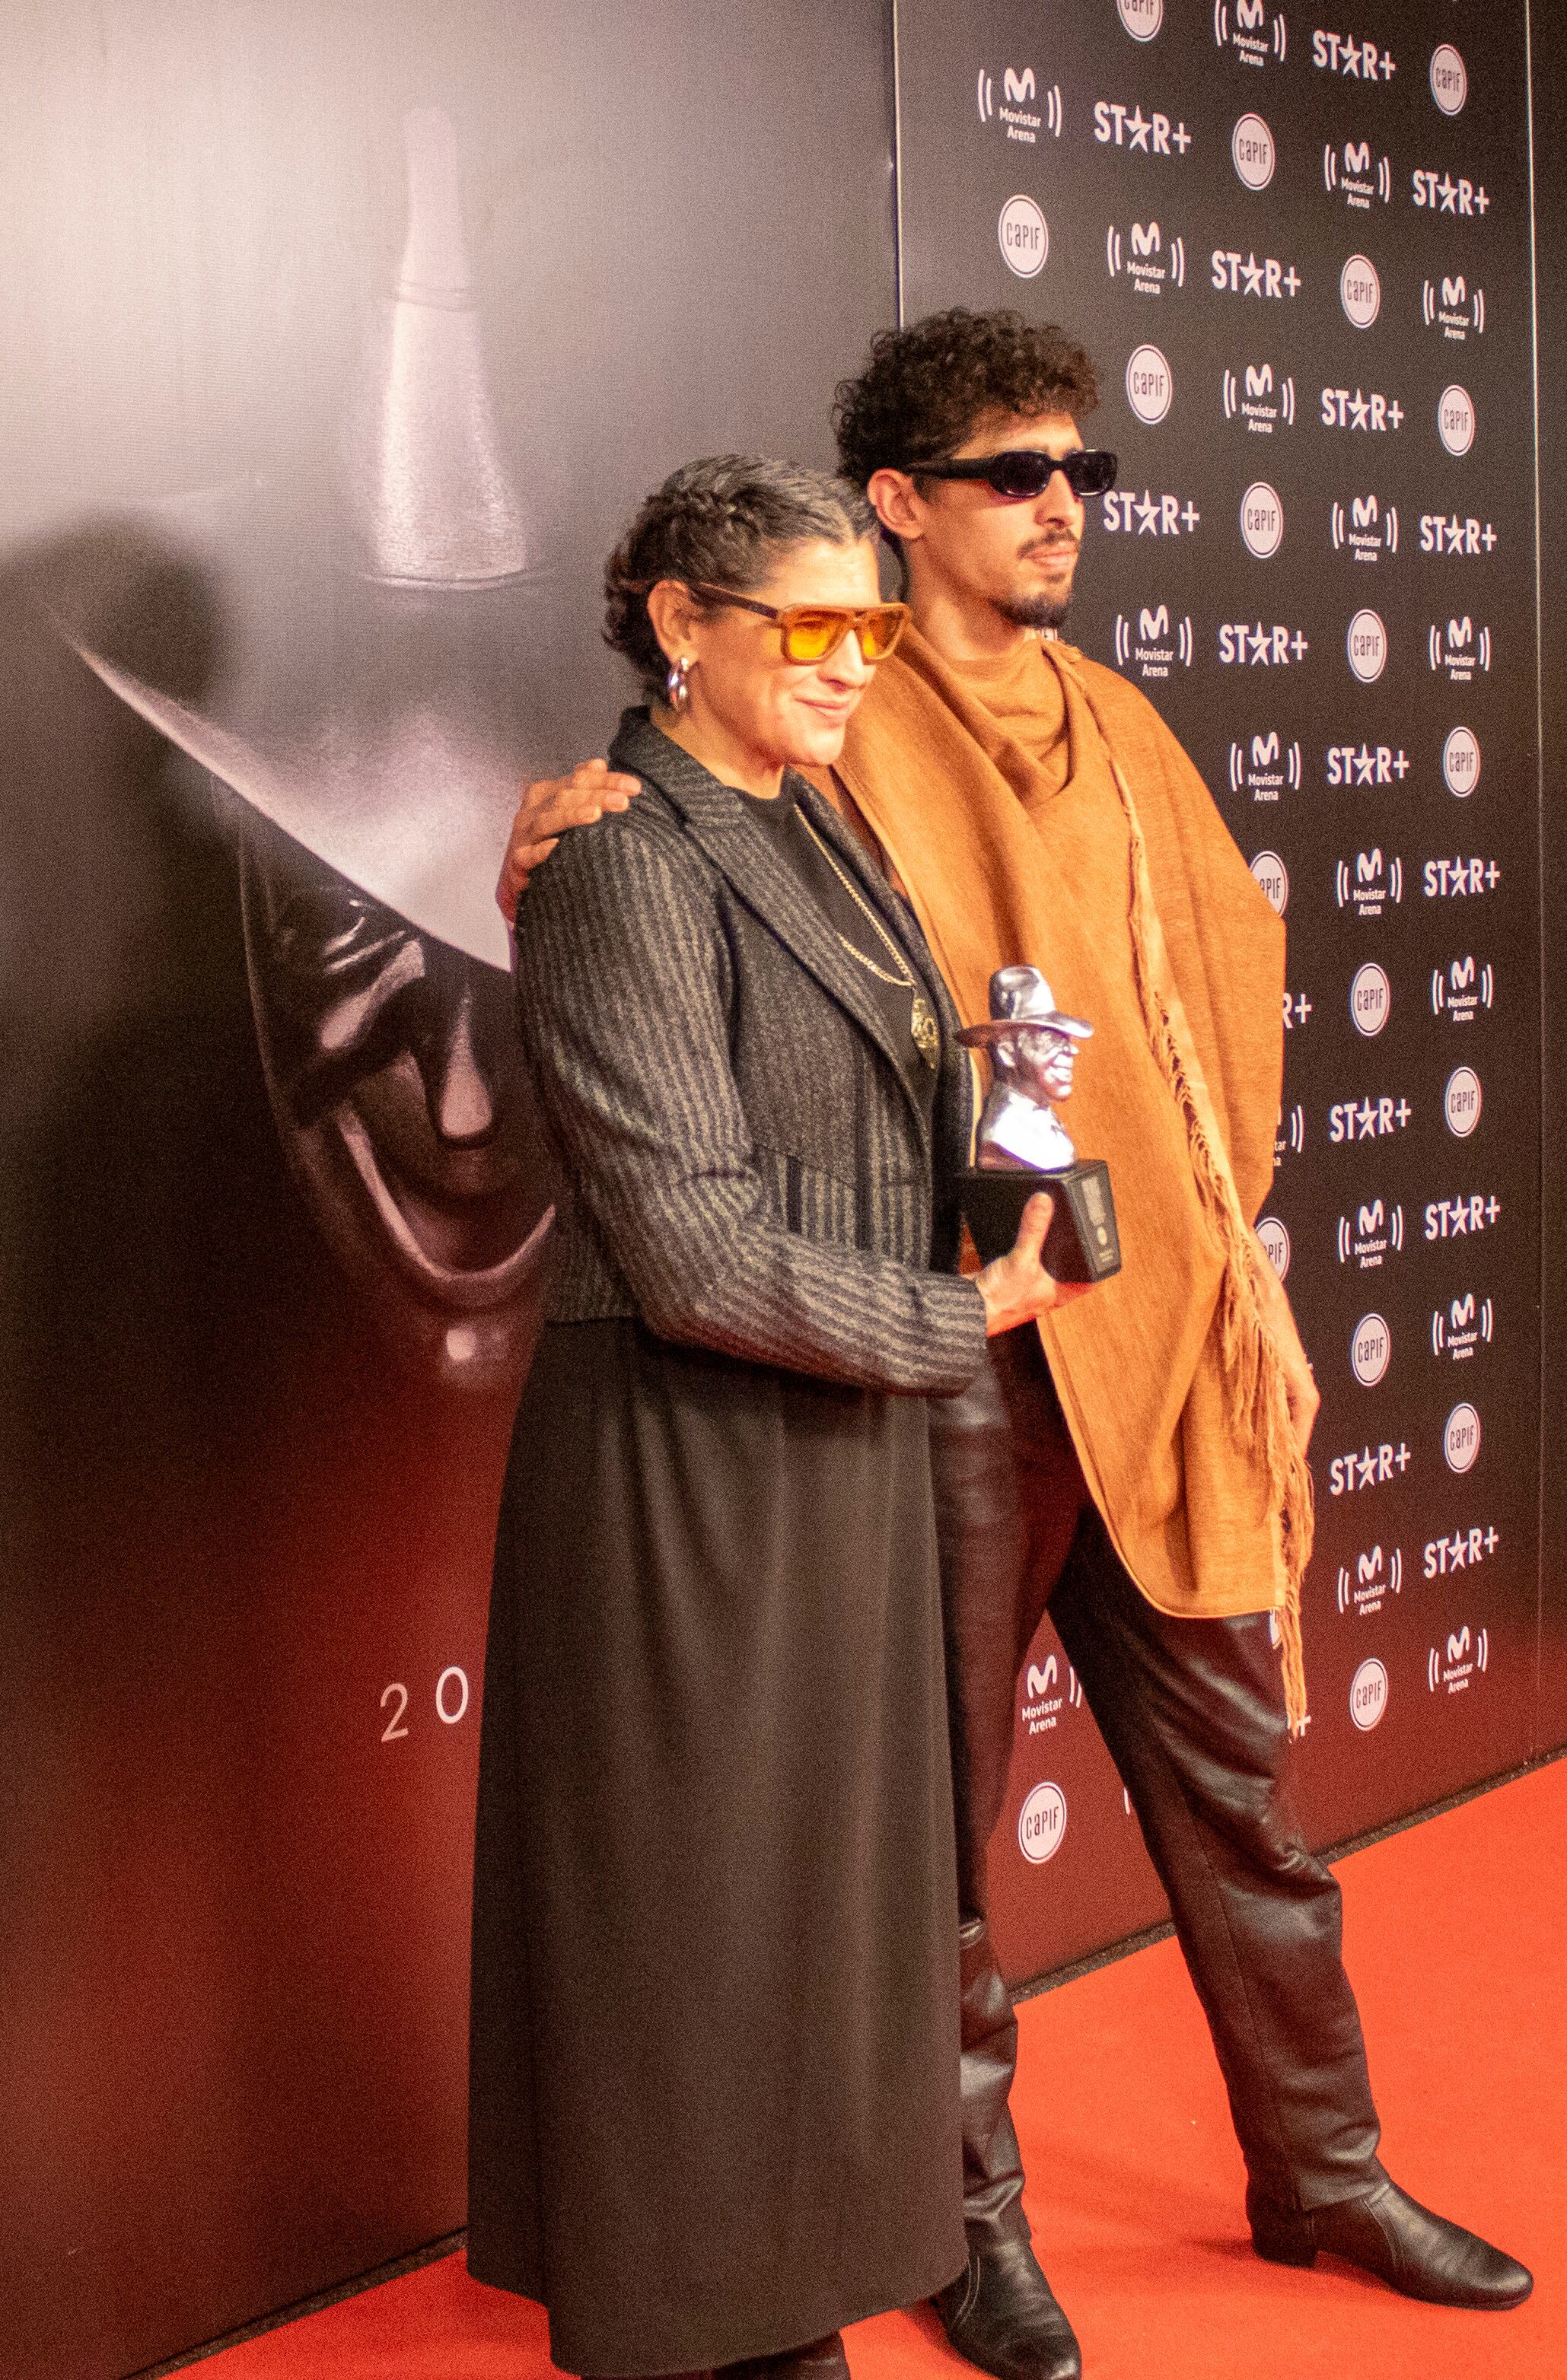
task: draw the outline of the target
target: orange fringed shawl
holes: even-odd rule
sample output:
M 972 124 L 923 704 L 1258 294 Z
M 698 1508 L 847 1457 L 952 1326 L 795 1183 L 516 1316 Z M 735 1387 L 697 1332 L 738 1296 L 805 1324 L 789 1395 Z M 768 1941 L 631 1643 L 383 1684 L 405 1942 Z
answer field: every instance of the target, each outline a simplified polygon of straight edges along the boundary
M 1087 1484 L 1133 1579 L 1158 1609 L 1189 1618 L 1277 1610 L 1291 1722 L 1305 1721 L 1298 1593 L 1311 1542 L 1311 1477 L 1290 1428 L 1282 1366 L 1269 1317 L 1253 1224 L 1270 1185 L 1282 1070 L 1283 929 L 1249 874 L 1193 764 L 1148 703 L 1124 680 L 1063 644 L 1042 644 L 1041 702 L 1059 705 L 1067 765 L 1045 768 L 1023 749 L 912 630 L 854 720 L 838 772 L 902 879 L 966 1023 L 987 1016 L 991 971 L 1009 962 L 1040 966 L 1063 1008 L 1093 1021 L 1066 1121 L 1080 1152 L 1110 1162 L 1124 1249 L 1123 1273 L 1039 1328 Z

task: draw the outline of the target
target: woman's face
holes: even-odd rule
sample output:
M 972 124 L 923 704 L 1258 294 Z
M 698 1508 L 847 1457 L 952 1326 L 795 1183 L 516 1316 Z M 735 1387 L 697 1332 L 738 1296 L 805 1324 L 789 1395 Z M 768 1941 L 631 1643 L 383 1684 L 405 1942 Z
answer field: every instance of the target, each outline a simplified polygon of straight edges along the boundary
M 717 732 L 725 745 L 750 756 L 764 767 L 830 765 L 840 754 L 847 723 L 874 674 L 852 633 L 844 636 L 835 650 L 817 663 L 795 663 L 784 658 L 778 625 L 752 613 L 725 606 L 700 613 L 682 605 L 683 617 L 671 624 L 670 644 L 694 660 L 689 679 L 691 724 Z M 865 608 L 881 601 L 875 550 L 869 540 L 844 546 L 815 540 L 785 550 L 764 584 L 746 591 L 750 599 L 780 609 L 801 604 Z

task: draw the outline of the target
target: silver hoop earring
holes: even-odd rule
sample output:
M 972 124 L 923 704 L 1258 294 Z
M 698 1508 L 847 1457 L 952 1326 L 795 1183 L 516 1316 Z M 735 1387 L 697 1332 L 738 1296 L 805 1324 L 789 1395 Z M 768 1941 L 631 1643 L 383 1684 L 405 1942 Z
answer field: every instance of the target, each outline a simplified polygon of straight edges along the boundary
M 689 678 L 692 663 L 688 657 L 682 657 L 671 665 L 665 680 L 665 700 L 668 708 L 677 716 L 688 710 L 690 699 Z

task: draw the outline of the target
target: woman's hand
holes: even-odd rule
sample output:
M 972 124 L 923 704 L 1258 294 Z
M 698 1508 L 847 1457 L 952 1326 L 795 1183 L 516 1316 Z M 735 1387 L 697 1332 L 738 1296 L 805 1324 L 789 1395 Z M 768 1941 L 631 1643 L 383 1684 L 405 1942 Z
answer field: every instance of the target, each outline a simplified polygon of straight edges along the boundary
M 526 786 L 513 824 L 494 897 L 508 924 L 515 924 L 516 903 L 532 872 L 554 850 L 560 833 L 568 828 L 597 822 L 606 811 L 624 811 L 641 788 L 636 776 L 610 771 L 607 760 L 600 758 L 578 765 L 567 778 L 532 782 Z
M 986 1265 L 975 1278 L 985 1305 L 987 1335 L 993 1336 L 1032 1321 L 1082 1295 L 1091 1283 L 1062 1283 L 1042 1268 L 1041 1252 L 1054 1212 L 1054 1200 L 1046 1193 L 1035 1193 L 1025 1206 L 1014 1245 L 1007 1255 Z

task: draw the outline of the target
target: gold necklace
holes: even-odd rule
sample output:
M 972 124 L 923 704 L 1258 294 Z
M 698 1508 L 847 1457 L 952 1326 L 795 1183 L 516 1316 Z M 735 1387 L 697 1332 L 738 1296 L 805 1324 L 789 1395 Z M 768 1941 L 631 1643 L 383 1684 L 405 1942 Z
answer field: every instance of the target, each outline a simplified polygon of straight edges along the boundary
M 894 988 L 907 990 L 911 995 L 911 1035 L 924 1062 L 934 1071 L 940 1056 L 940 1030 L 934 1012 L 920 990 L 901 951 L 801 808 L 796 813 L 837 879 L 893 959 L 897 974 L 889 973 L 839 930 L 836 937 L 844 949 L 878 979 Z

